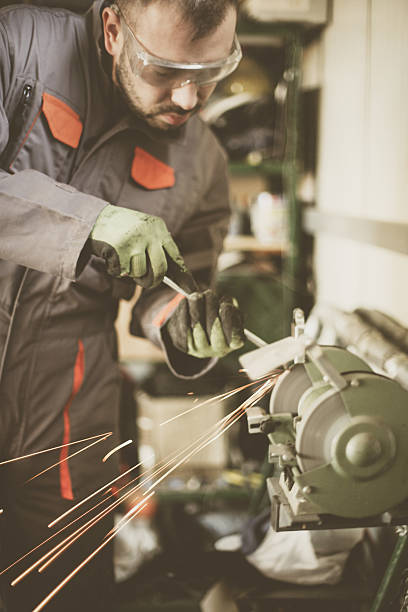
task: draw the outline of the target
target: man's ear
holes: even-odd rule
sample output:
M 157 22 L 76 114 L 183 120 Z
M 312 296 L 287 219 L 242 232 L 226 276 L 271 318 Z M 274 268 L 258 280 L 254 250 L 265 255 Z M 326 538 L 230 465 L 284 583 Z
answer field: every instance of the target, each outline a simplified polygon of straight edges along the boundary
M 121 51 L 123 43 L 123 36 L 120 22 L 120 18 L 112 8 L 106 7 L 102 13 L 102 17 L 104 32 L 104 40 L 106 51 L 113 56 L 117 56 Z

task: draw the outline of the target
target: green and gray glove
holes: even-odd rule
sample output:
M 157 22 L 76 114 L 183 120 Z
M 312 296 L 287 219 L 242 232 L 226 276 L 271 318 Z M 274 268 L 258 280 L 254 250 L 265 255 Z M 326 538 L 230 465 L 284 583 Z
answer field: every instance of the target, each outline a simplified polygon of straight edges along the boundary
M 219 298 L 213 291 L 208 290 L 202 293 L 196 292 L 181 300 L 165 325 L 167 333 L 175 347 L 181 351 L 195 357 L 201 358 L 222 357 L 243 346 L 245 339 L 241 314 L 236 301 L 228 297 Z
M 133 278 L 135 282 L 145 287 L 153 287 L 159 284 L 166 273 L 169 262 L 174 262 L 173 268 L 185 273 L 186 269 L 183 259 L 164 222 L 161 218 L 118 206 L 107 205 L 99 215 L 90 235 L 90 241 L 92 252 L 105 260 L 108 273 L 116 277 L 127 276 Z

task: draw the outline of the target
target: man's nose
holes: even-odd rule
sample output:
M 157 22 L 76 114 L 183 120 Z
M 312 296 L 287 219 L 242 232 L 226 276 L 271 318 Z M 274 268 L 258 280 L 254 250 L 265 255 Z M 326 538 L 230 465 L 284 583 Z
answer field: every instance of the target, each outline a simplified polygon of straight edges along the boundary
M 188 111 L 193 109 L 196 105 L 198 101 L 198 89 L 196 83 L 189 83 L 179 87 L 172 90 L 171 100 L 175 104 L 184 110 Z

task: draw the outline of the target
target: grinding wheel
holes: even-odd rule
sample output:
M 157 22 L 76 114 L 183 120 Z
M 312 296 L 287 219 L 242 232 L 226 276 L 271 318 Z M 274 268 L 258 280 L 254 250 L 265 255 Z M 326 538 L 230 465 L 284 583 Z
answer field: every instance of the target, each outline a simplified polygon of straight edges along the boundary
M 307 407 L 296 430 L 296 449 L 299 466 L 303 473 L 331 462 L 331 457 L 330 450 L 333 440 L 350 422 L 350 418 L 338 393 L 334 395 L 330 389 L 331 396 L 321 403 L 315 405 L 312 403 Z

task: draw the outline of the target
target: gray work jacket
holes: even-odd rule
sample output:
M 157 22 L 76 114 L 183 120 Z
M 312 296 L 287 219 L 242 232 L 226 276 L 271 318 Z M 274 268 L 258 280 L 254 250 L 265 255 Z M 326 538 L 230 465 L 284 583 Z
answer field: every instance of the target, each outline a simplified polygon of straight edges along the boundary
M 89 254 L 86 247 L 87 239 L 98 215 L 108 202 L 162 217 L 185 257 L 186 263 L 203 287 L 211 283 L 228 222 L 229 204 L 225 156 L 210 130 L 198 117 L 190 118 L 181 137 L 157 136 L 142 122 L 131 116 L 122 106 L 108 73 L 103 67 L 102 33 L 100 16 L 101 2 L 97 2 L 84 16 L 66 10 L 13 5 L 0 11 L 0 306 L 0 358 L 6 344 L 34 343 L 42 332 L 51 330 L 63 336 L 83 334 L 99 325 L 113 324 L 118 298 L 131 296 L 133 283 L 113 279 L 107 275 L 103 261 Z M 135 308 L 134 330 L 160 344 L 160 332 L 151 324 L 156 314 L 174 294 L 163 286 L 143 293 Z M 209 361 L 173 355 L 169 347 L 164 347 L 170 366 L 179 376 L 196 376 L 209 367 Z M 17 316 L 18 325 L 9 332 Z

